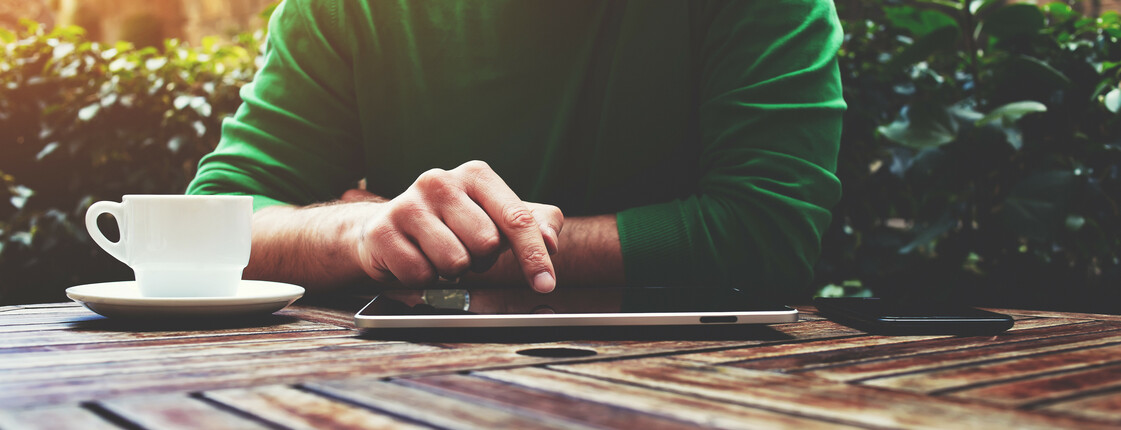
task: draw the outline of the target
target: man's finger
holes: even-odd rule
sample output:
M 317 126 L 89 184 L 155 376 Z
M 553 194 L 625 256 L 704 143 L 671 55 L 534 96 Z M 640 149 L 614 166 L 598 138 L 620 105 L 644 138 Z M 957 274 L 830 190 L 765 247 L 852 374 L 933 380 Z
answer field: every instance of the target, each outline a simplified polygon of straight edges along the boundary
M 559 235 L 563 225 L 563 215 L 559 208 L 555 206 L 535 203 L 527 203 L 527 206 L 533 211 L 535 219 L 538 221 L 542 236 L 551 256 L 559 251 Z
M 408 226 L 407 234 L 412 237 L 423 253 L 435 268 L 438 275 L 449 279 L 459 277 L 471 268 L 471 257 L 463 245 L 453 232 L 442 222 L 433 215 L 429 214 L 425 216 L 421 216 Z
M 466 193 L 481 206 L 506 238 L 526 279 L 536 291 L 544 293 L 552 291 L 556 284 L 555 272 L 538 222 L 529 208 L 508 186 L 508 185 L 483 162 L 470 162 L 461 166 L 468 176 Z

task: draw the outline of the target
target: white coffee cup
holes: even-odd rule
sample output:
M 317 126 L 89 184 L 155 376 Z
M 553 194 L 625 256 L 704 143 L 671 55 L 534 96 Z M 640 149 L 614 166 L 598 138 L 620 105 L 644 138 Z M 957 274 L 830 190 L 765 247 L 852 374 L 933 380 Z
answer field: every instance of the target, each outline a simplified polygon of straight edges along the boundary
M 132 268 L 142 295 L 150 297 L 219 297 L 236 295 L 243 271 L 249 262 L 251 243 L 252 196 L 124 195 L 122 203 L 103 201 L 92 204 L 85 215 L 86 227 L 95 242 L 110 254 Z M 97 217 L 103 213 L 114 215 L 121 234 L 118 242 L 110 242 L 97 226 Z

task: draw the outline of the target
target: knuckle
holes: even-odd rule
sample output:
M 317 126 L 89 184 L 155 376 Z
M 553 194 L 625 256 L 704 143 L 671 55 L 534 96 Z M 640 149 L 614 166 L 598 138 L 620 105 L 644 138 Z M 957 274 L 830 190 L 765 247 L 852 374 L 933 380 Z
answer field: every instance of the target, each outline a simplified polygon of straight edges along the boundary
M 492 171 L 491 167 L 485 161 L 479 160 L 472 160 L 460 165 L 463 169 L 469 172 L 475 173 Z
M 496 229 L 495 231 L 484 233 L 477 241 L 477 252 L 482 255 L 488 255 L 496 253 L 501 249 L 502 243 L 502 239 Z
M 447 182 L 449 173 L 441 169 L 435 168 L 424 172 L 420 175 L 419 175 L 414 183 L 418 188 L 425 189 L 432 187 L 438 187 L 442 186 Z
M 416 199 L 405 198 L 395 202 L 390 211 L 389 217 L 394 222 L 408 222 L 417 219 L 427 211 L 427 206 L 422 202 Z
M 551 205 L 545 205 L 545 210 L 548 215 L 549 216 L 563 223 L 564 217 L 563 213 L 559 207 Z
M 533 246 L 529 247 L 523 248 L 519 258 L 521 261 L 523 268 L 536 272 L 545 270 L 549 267 L 547 263 L 549 259 L 547 251 L 542 247 Z
M 537 227 L 537 222 L 530 210 L 521 204 L 513 204 L 505 207 L 502 211 L 502 217 L 501 221 L 507 226 L 517 229 L 528 229 Z
M 399 233 L 393 226 L 387 223 L 378 223 L 368 229 L 366 236 L 368 240 L 379 245 L 374 249 L 379 249 L 385 245 L 394 241 Z
M 471 266 L 471 259 L 468 255 L 464 254 L 455 258 L 449 263 L 449 267 L 447 269 L 450 275 L 455 276 L 461 275 L 469 270 Z
M 433 169 L 426 172 L 419 177 L 415 183 L 418 190 L 426 200 L 441 202 L 451 201 L 453 197 L 459 190 L 456 178 L 448 172 L 440 169 Z
M 408 271 L 407 273 L 395 273 L 398 280 L 404 285 L 410 287 L 420 287 L 433 284 L 437 279 L 437 273 L 428 267 L 419 267 Z

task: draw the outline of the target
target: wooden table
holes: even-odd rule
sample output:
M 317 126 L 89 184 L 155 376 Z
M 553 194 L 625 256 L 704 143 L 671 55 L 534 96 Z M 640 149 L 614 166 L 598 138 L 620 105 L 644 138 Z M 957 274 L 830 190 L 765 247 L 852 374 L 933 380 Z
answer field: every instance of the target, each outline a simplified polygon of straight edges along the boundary
M 107 320 L 71 303 L 0 307 L 0 428 L 428 428 L 690 428 L 701 426 L 736 428 L 785 427 L 806 428 L 1117 428 L 1121 423 L 1121 316 L 1004 310 L 1018 319 L 1012 331 L 993 337 L 873 336 L 815 317 L 812 308 L 803 308 L 803 322 L 745 330 L 631 332 L 552 332 L 494 342 L 486 339 L 425 337 L 392 341 L 354 331 L 351 316 L 364 303 L 357 299 L 331 303 L 303 303 L 269 317 L 217 323 L 205 328 Z M 590 356 L 542 357 L 517 353 L 533 348 L 570 348 Z

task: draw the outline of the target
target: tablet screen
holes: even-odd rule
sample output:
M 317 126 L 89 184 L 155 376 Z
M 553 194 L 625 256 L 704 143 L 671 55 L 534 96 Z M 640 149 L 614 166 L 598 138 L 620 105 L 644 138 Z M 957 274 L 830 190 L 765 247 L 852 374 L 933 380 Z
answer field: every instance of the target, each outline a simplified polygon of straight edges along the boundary
M 365 316 L 458 315 L 578 314 L 615 313 L 733 312 L 774 311 L 790 310 L 784 306 L 761 303 L 740 290 L 708 288 L 559 288 L 550 294 L 539 294 L 527 288 L 491 288 L 487 289 L 394 290 L 382 292 L 359 314 Z

